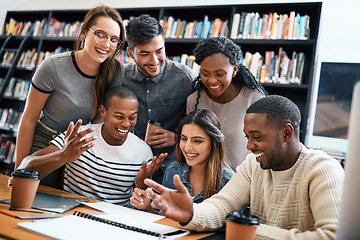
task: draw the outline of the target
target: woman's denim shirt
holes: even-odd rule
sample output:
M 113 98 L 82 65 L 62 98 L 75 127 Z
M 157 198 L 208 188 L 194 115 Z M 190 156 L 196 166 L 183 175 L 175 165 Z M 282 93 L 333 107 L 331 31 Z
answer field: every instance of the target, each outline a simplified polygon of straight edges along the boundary
M 166 169 L 163 177 L 162 184 L 166 187 L 173 189 L 177 189 L 176 188 L 173 182 L 173 176 L 177 173 L 180 177 L 181 181 L 188 190 L 191 196 L 192 194 L 192 186 L 189 184 L 188 179 L 188 174 L 190 166 L 189 165 L 185 163 L 181 163 L 181 164 L 176 161 L 176 162 L 171 163 Z M 234 171 L 226 167 L 223 167 L 221 180 L 220 184 L 220 188 L 221 190 L 224 186 L 230 179 L 234 173 Z M 201 203 L 203 200 L 203 191 L 201 191 L 198 195 L 193 198 L 193 202 L 196 203 Z

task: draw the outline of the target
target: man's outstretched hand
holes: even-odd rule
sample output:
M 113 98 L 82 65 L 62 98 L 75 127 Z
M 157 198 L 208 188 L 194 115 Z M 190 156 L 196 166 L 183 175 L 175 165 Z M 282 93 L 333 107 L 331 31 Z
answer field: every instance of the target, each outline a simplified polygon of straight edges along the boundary
M 193 213 L 193 203 L 192 198 L 189 193 L 187 189 L 181 182 L 179 175 L 175 175 L 173 180 L 176 190 L 170 189 L 163 186 L 150 179 L 145 179 L 145 184 L 151 187 L 147 189 L 148 196 L 152 201 L 151 205 L 152 207 L 160 210 L 160 214 L 179 222 L 183 224 L 187 223 L 192 219 Z

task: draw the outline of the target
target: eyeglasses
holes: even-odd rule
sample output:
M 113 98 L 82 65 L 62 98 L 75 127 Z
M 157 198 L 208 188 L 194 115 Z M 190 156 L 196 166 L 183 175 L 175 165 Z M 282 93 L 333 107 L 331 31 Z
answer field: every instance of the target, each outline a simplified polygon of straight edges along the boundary
M 105 33 L 97 31 L 95 31 L 89 27 L 87 28 L 92 31 L 94 33 L 95 37 L 95 41 L 100 44 L 104 44 L 108 39 L 110 41 L 110 45 L 111 47 L 116 49 L 120 48 L 123 43 L 119 38 L 109 38 Z

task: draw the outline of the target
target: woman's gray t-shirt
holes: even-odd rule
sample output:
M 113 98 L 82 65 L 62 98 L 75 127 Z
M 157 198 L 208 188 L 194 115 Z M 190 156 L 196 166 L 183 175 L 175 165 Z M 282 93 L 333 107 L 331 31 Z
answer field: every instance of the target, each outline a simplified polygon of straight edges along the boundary
M 32 81 L 32 86 L 40 92 L 50 94 L 46 102 L 40 117 L 41 122 L 52 129 L 61 132 L 66 130 L 70 121 L 76 122 L 79 118 L 83 120 L 83 124 L 88 124 L 91 120 L 94 102 L 93 89 L 93 84 L 95 77 L 84 74 L 77 65 L 75 59 L 73 52 L 65 52 L 47 57 L 41 64 L 34 74 Z

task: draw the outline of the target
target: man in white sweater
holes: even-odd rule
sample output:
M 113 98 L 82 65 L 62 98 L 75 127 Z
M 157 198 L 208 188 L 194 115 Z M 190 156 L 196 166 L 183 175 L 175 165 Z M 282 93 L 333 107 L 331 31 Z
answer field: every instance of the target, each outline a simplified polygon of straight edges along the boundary
M 244 131 L 248 140 L 247 147 L 252 153 L 248 155 L 243 163 L 238 167 L 236 172 L 228 183 L 219 193 L 199 204 L 193 204 L 191 197 L 186 189 L 181 183 L 178 176 L 173 177 L 177 190 L 170 190 L 146 178 L 145 183 L 161 194 L 157 194 L 149 188 L 148 193 L 153 200 L 152 207 L 160 209 L 160 213 L 179 222 L 185 228 L 198 231 L 210 231 L 221 227 L 225 222 L 226 215 L 234 211 L 238 211 L 248 204 L 250 204 L 251 213 L 259 217 L 260 223 L 256 231 L 256 239 L 335 239 L 343 185 L 344 171 L 339 163 L 322 151 L 307 149 L 299 140 L 300 111 L 296 105 L 287 98 L 279 96 L 268 96 L 253 103 L 247 110 L 244 122 Z

